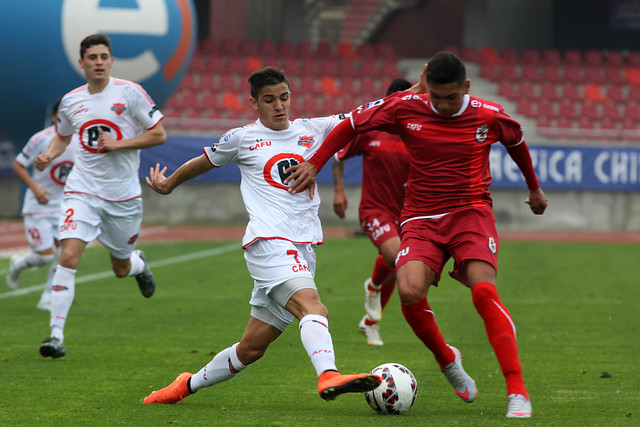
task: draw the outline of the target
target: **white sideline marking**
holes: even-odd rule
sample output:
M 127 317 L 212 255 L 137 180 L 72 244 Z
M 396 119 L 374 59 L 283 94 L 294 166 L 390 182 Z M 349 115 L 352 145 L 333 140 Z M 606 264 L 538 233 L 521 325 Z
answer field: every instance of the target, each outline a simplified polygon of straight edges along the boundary
M 151 268 L 160 267 L 212 256 L 218 255 L 229 252 L 233 250 L 242 248 L 238 243 L 233 243 L 224 246 L 183 255 L 148 263 Z M 29 287 L 18 289 L 0 294 L 0 299 L 23 295 L 44 289 L 45 283 L 38 285 L 34 285 Z M 104 271 L 99 273 L 89 274 L 76 278 L 75 283 L 83 283 L 114 276 L 112 271 Z

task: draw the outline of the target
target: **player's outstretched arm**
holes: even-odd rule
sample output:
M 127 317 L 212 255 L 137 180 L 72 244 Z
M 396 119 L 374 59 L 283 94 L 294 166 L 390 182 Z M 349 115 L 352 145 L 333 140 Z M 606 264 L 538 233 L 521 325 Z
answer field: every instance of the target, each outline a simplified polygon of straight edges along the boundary
M 182 165 L 172 174 L 168 177 L 163 176 L 166 173 L 167 167 L 160 168 L 160 164 L 150 168 L 149 176 L 145 178 L 147 185 L 155 191 L 161 194 L 169 194 L 179 185 L 200 175 L 214 168 L 205 155 L 201 155 L 188 161 Z
M 339 218 L 344 219 L 346 215 L 346 211 L 348 206 L 348 200 L 344 188 L 343 175 L 344 177 L 344 163 L 338 160 L 334 156 L 332 167 L 332 171 L 334 186 L 334 197 L 333 208 L 335 213 Z

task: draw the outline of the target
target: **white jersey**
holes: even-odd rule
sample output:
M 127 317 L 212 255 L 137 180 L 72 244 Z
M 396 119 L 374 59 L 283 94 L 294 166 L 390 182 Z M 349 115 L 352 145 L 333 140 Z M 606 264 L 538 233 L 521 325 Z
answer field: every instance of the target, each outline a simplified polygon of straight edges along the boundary
M 283 172 L 289 167 L 309 159 L 318 149 L 326 137 L 345 116 L 341 115 L 323 118 L 305 119 L 298 119 L 292 122 L 287 130 L 275 131 L 267 128 L 258 121 L 243 127 L 230 130 L 215 145 L 202 149 L 215 168 L 230 163 L 236 163 L 241 171 L 241 193 L 250 219 L 242 243 L 243 249 L 257 239 L 283 239 L 298 243 L 322 243 L 322 229 L 318 214 L 320 199 L 316 186 L 313 198 L 310 200 L 308 191 L 290 195 L 287 185 L 282 183 L 287 176 Z
M 77 134 L 73 134 L 71 145 L 58 157 L 51 162 L 42 172 L 34 167 L 31 176 L 36 184 L 47 191 L 49 200 L 47 204 L 39 204 L 31 188 L 26 191 L 21 215 L 56 215 L 60 213 L 62 197 L 65 183 L 69 174 L 73 167 L 75 146 L 78 142 Z M 36 158 L 39 154 L 46 153 L 51 141 L 55 135 L 55 127 L 52 125 L 32 136 L 22 150 L 15 159 L 21 165 L 28 169 L 35 163 Z
M 116 79 L 112 77 L 103 91 L 95 94 L 89 94 L 88 85 L 84 85 L 66 94 L 61 101 L 58 114 L 58 133 L 63 136 L 77 132 L 79 136 L 79 145 L 76 155 L 75 165 L 67 181 L 64 193 L 84 193 L 109 201 L 123 201 L 140 197 L 141 189 L 138 175 L 139 163 L 139 149 L 124 149 L 111 152 L 97 152 L 97 142 L 101 131 L 107 133 L 116 140 L 124 140 L 136 137 L 157 125 L 163 116 L 143 88 L 137 84 L 126 80 Z

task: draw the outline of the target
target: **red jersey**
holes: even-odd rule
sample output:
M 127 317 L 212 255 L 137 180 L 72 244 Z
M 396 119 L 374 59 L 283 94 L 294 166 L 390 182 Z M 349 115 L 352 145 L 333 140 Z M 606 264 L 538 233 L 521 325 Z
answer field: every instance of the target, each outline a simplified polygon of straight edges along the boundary
M 399 221 L 401 214 L 409 168 L 409 160 L 407 151 L 401 139 L 396 135 L 380 131 L 372 131 L 358 136 L 335 155 L 338 160 L 343 161 L 354 156 L 363 155 L 362 191 L 359 209 L 359 215 L 362 221 L 371 211 L 383 211 L 389 213 L 392 218 Z
M 519 123 L 509 117 L 499 104 L 466 95 L 460 112 L 451 117 L 445 117 L 436 112 L 430 103 L 428 94 L 417 95 L 412 92 L 405 91 L 396 93 L 384 99 L 363 105 L 352 112 L 352 125 L 357 133 L 365 133 L 375 129 L 384 130 L 397 135 L 403 140 L 410 156 L 410 167 L 402 218 L 402 222 L 420 217 L 442 214 L 469 206 L 492 207 L 492 202 L 488 188 L 491 182 L 489 159 L 491 144 L 499 141 L 506 146 L 516 145 L 523 141 L 523 132 Z

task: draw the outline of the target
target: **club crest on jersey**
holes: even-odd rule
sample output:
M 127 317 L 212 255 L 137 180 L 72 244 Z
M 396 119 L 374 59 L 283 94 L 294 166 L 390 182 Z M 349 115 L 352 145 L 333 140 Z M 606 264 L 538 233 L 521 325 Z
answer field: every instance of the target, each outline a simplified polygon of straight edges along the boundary
M 476 138 L 479 143 L 482 143 L 486 141 L 488 134 L 488 125 L 485 123 L 477 129 L 476 134 Z
M 114 103 L 111 108 L 111 111 L 114 111 L 119 117 L 126 109 L 126 107 L 124 103 Z
M 488 243 L 488 247 L 490 251 L 494 254 L 498 253 L 497 252 L 497 246 L 495 241 L 493 237 L 489 237 Z
M 310 147 L 313 144 L 314 140 L 313 136 L 305 135 L 301 136 L 300 135 L 298 142 L 298 146 L 303 146 L 306 148 Z

